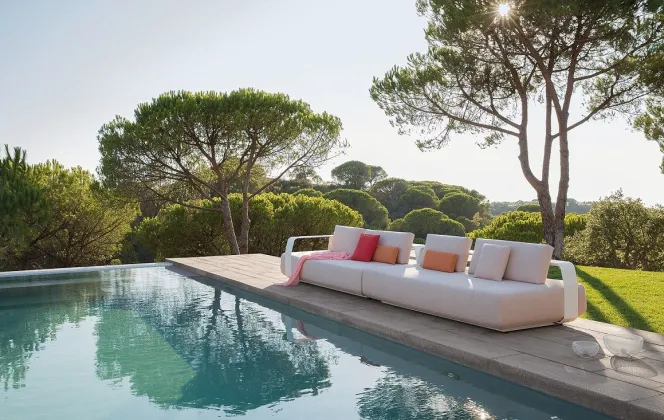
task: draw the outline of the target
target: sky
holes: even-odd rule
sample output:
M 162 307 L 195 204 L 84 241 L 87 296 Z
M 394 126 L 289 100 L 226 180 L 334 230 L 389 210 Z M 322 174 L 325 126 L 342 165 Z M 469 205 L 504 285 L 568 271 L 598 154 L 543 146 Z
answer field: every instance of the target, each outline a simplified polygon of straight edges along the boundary
M 426 23 L 415 11 L 415 0 L 347 0 L 325 1 L 297 0 L 67 0 L 60 2 L 45 0 L 0 0 L 0 143 L 26 148 L 31 164 L 54 158 L 66 166 L 80 166 L 94 172 L 99 160 L 96 135 L 101 126 L 118 115 L 131 118 L 136 106 L 170 90 L 209 91 L 229 91 L 246 86 L 287 95 L 308 102 L 316 113 L 326 111 L 341 118 L 344 126 L 343 135 L 352 146 L 345 155 L 318 169 L 321 176 L 329 181 L 331 168 L 350 159 L 381 166 L 392 176 L 413 180 L 434 180 L 476 189 L 493 201 L 530 200 L 536 195 L 521 173 L 516 140 L 509 140 L 494 149 L 480 150 L 473 136 L 455 136 L 447 147 L 434 152 L 420 152 L 415 145 L 415 138 L 400 136 L 368 94 L 373 78 L 406 61 L 407 54 L 427 49 L 422 32 Z M 631 129 L 627 122 L 618 119 L 588 123 L 570 132 L 570 156 L 571 176 L 569 196 L 581 201 L 595 200 L 621 188 L 626 195 L 643 199 L 647 204 L 664 203 L 664 178 L 659 169 L 662 156 L 657 145 Z M 536 174 L 541 166 L 541 120 L 536 111 L 531 124 L 531 161 Z M 555 195 L 558 173 L 552 170 L 552 190 Z M 579 100 L 575 116 L 582 111 Z

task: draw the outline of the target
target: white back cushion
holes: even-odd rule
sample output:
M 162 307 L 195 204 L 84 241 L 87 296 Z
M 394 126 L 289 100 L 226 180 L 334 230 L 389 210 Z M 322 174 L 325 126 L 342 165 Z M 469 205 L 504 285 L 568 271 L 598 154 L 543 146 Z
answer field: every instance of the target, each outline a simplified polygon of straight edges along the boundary
M 328 250 L 334 252 L 345 252 L 352 255 L 356 249 L 360 236 L 365 230 L 362 228 L 352 227 L 337 225 L 335 228 L 334 233 L 328 244 Z
M 409 232 L 396 232 L 390 231 L 366 230 L 365 233 L 369 234 L 380 235 L 378 245 L 390 246 L 399 248 L 399 251 L 397 259 L 397 264 L 408 264 L 414 238 L 414 234 Z
M 474 273 L 475 277 L 489 280 L 502 281 L 509 259 L 511 248 L 506 246 L 501 246 L 493 244 L 484 244 L 482 247 L 481 258 Z
M 544 284 L 546 280 L 553 251 L 553 247 L 545 244 L 537 244 L 509 241 L 477 238 L 469 270 L 470 275 L 474 273 L 478 265 L 481 258 L 482 248 L 484 244 L 491 244 L 503 246 L 507 246 L 511 248 L 509 259 L 503 279 L 538 284 Z
M 426 240 L 424 249 L 419 253 L 418 260 L 418 265 L 422 265 L 423 256 L 425 255 L 427 250 L 431 250 L 443 252 L 452 253 L 459 255 L 456 266 L 456 271 L 461 272 L 465 271 L 472 242 L 472 238 L 444 235 L 428 234 Z

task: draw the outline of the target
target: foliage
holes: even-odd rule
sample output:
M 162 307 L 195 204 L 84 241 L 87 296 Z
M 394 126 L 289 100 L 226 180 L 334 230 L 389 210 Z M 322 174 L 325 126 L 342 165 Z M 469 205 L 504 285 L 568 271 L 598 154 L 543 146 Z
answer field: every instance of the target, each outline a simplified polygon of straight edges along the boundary
M 664 154 L 664 101 L 660 96 L 660 98 L 648 100 L 646 111 L 634 120 L 634 127 L 644 133 L 646 139 L 656 142 L 659 146 L 660 151 Z M 664 174 L 664 156 L 660 168 L 662 173 Z
M 30 235 L 30 231 L 33 227 L 34 220 L 42 216 L 45 206 L 41 190 L 36 184 L 33 176 L 31 176 L 33 168 L 26 163 L 26 152 L 17 147 L 10 152 L 9 147 L 5 145 L 5 154 L 0 161 L 0 266 L 7 253 L 17 252 L 17 248 L 25 247 L 22 239 Z
M 660 206 L 652 208 L 646 207 L 640 200 L 627 198 L 619 191 L 595 203 L 587 217 L 586 228 L 568 240 L 566 257 L 580 264 L 610 267 L 649 270 L 664 270 L 664 209 Z
M 453 192 L 445 195 L 440 201 L 439 210 L 452 218 L 464 217 L 470 219 L 472 219 L 474 215 L 480 211 L 480 201 L 476 198 L 464 193 L 458 192 Z
M 249 203 L 249 213 L 252 223 L 249 241 L 249 252 L 279 256 L 284 251 L 287 239 L 292 236 L 318 235 L 332 232 L 335 225 L 363 226 L 362 215 L 337 201 L 318 197 L 310 197 L 303 195 L 296 195 L 265 193 L 256 196 Z M 164 208 L 157 217 L 144 220 L 138 230 L 142 240 L 149 244 L 160 258 L 214 255 L 222 255 L 230 252 L 223 230 L 223 224 L 218 213 L 202 211 L 189 207 L 173 204 Z M 238 210 L 242 205 L 242 198 L 240 194 L 232 194 L 228 198 L 235 217 L 240 217 Z M 215 207 L 215 202 L 200 201 L 194 207 Z M 313 245 L 309 243 L 301 246 Z
M 382 167 L 376 166 L 368 165 L 360 161 L 348 161 L 332 169 L 331 174 L 334 180 L 339 184 L 347 188 L 359 190 L 363 190 L 371 186 L 378 181 L 386 178 L 387 174 Z
M 248 201 L 272 185 L 285 175 L 299 169 L 317 167 L 333 157 L 348 144 L 340 138 L 341 121 L 328 113 L 315 114 L 304 101 L 294 100 L 283 94 L 272 94 L 251 89 L 241 89 L 228 93 L 206 92 L 170 92 L 137 107 L 133 121 L 120 117 L 101 127 L 98 138 L 101 157 L 100 173 L 105 184 L 119 188 L 138 199 L 150 193 L 166 201 L 191 206 L 199 202 L 191 198 L 211 200 L 220 197 L 217 208 L 201 208 L 205 211 L 217 211 L 222 214 L 228 243 L 232 253 L 246 252 L 249 226 Z M 239 187 L 243 194 L 243 204 L 239 240 L 234 228 L 227 198 L 229 193 Z M 270 174 L 270 178 L 258 176 L 263 171 Z
M 374 79 L 370 94 L 402 134 L 418 135 L 417 145 L 423 150 L 439 148 L 447 144 L 454 134 L 472 133 L 485 136 L 481 147 L 496 146 L 509 137 L 518 141 L 520 167 L 526 179 L 536 192 L 539 204 L 551 202 L 550 183 L 550 166 L 554 139 L 559 145 L 560 176 L 555 209 L 542 208 L 546 242 L 554 246 L 554 256 L 562 255 L 565 209 L 569 184 L 569 132 L 591 119 L 635 114 L 648 94 L 648 80 L 642 76 L 642 68 L 660 59 L 664 36 L 663 3 L 649 0 L 594 0 L 571 2 L 517 2 L 506 15 L 500 15 L 497 2 L 461 2 L 453 0 L 417 0 L 417 11 L 429 21 L 425 35 L 428 51 L 410 55 L 406 66 L 393 68 L 382 77 Z M 542 104 L 545 114 L 540 135 L 543 139 L 543 161 L 541 178 L 534 174 L 529 157 L 529 110 L 534 104 Z M 570 106 L 577 101 L 587 105 L 585 113 L 575 120 L 570 118 Z
M 534 243 L 540 243 L 544 242 L 542 218 L 540 213 L 514 211 L 501 214 L 494 219 L 490 225 L 470 233 L 468 237 L 477 238 L 496 239 L 525 242 Z M 566 234 L 571 235 L 585 227 L 585 215 L 569 214 L 565 217 Z
M 323 193 L 319 191 L 312 188 L 305 188 L 299 190 L 294 193 L 294 195 L 303 195 L 311 197 L 322 197 Z
M 476 221 L 463 216 L 459 216 L 454 219 L 455 220 L 463 225 L 466 232 L 468 233 L 473 231 L 479 228 L 479 223 Z
M 399 178 L 387 178 L 373 184 L 369 192 L 382 204 L 387 208 L 390 218 L 394 219 L 400 217 L 399 212 L 400 200 L 402 195 L 409 188 L 409 182 Z
M 11 246 L 0 248 L 0 269 L 4 270 L 83 266 L 104 264 L 108 263 L 119 250 L 123 237 L 130 229 L 130 224 L 137 216 L 137 206 L 119 201 L 112 192 L 101 187 L 90 173 L 80 168 L 66 169 L 54 160 L 43 164 L 30 166 L 21 176 L 41 198 L 38 211 L 33 211 L 34 207 L 30 202 L 23 203 L 13 215 L 3 217 L 9 225 L 22 227 L 5 232 L 3 242 Z
M 537 213 L 541 212 L 540 205 L 536 203 L 528 203 L 520 206 L 516 209 L 516 211 L 525 212 L 530 212 Z
M 465 236 L 465 231 L 462 224 L 450 218 L 444 214 L 436 210 L 429 208 L 425 208 L 412 211 L 402 219 L 397 219 L 390 224 L 390 230 L 411 232 L 414 233 L 416 238 L 425 239 L 428 233 L 461 236 Z
M 327 193 L 322 197 L 332 200 L 336 200 L 345 205 L 359 212 L 362 216 L 364 220 L 366 228 L 375 229 L 385 229 L 389 222 L 387 209 L 377 200 L 365 191 L 354 190 L 350 189 L 337 189 Z
M 414 187 L 409 187 L 401 196 L 399 200 L 399 205 L 397 213 L 400 218 L 412 211 L 425 208 L 436 208 L 438 203 L 435 193 L 431 188 L 423 186 L 416 186 Z

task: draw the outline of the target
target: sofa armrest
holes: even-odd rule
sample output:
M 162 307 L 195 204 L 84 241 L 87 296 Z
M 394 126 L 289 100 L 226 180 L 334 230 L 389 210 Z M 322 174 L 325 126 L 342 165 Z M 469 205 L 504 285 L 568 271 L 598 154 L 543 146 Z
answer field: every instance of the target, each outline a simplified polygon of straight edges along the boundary
M 290 276 L 292 272 L 292 268 L 291 266 L 292 260 L 291 255 L 293 251 L 294 245 L 296 240 L 303 239 L 327 238 L 331 238 L 332 235 L 315 235 L 311 236 L 297 236 L 288 238 L 286 247 L 285 254 L 284 268 L 287 275 Z
M 564 289 L 564 316 L 560 323 L 570 322 L 578 317 L 578 284 L 577 277 L 574 265 L 571 263 L 566 261 L 552 260 L 550 265 L 559 267 L 562 273 L 562 278 Z

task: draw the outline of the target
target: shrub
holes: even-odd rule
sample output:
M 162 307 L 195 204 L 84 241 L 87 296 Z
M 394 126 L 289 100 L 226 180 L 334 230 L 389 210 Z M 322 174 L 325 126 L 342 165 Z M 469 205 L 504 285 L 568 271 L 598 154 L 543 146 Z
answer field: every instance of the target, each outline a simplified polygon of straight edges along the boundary
M 593 204 L 586 218 L 586 227 L 571 237 L 566 242 L 565 257 L 579 264 L 619 268 L 650 270 L 664 270 L 664 210 L 661 206 L 650 208 L 646 207 L 641 200 L 626 198 L 620 191 Z
M 443 213 L 433 209 L 428 208 L 415 210 L 409 213 L 402 219 L 393 222 L 390 226 L 390 230 L 397 230 L 410 232 L 414 233 L 416 238 L 425 239 L 427 234 L 441 234 L 459 236 L 465 236 L 465 231 L 462 224 L 451 219 Z
M 251 222 L 249 248 L 249 253 L 261 253 L 278 256 L 284 251 L 288 237 L 332 233 L 335 225 L 363 226 L 362 216 L 356 211 L 334 200 L 297 195 L 267 193 L 258 195 L 250 201 L 249 214 Z M 225 238 L 223 224 L 219 213 L 196 210 L 178 205 L 169 205 L 162 209 L 156 217 L 145 219 L 138 228 L 139 238 L 153 248 L 157 258 L 179 257 L 229 254 L 229 249 Z M 233 214 L 238 217 L 242 199 L 240 194 L 230 194 L 229 201 Z M 318 246 L 323 245 L 320 241 L 300 242 L 301 247 Z M 211 206 L 217 205 L 215 201 L 204 200 L 196 202 L 197 205 Z M 234 220 L 234 225 L 239 235 L 239 220 Z
M 312 188 L 304 188 L 295 192 L 293 195 L 303 195 L 311 197 L 322 197 L 323 193 L 320 191 L 316 190 Z
M 468 237 L 477 238 L 496 239 L 536 243 L 544 243 L 543 225 L 540 213 L 522 212 L 515 212 L 504 213 L 494 218 L 490 225 L 470 233 Z M 567 214 L 565 220 L 566 237 L 584 228 L 583 216 L 572 214 Z
M 472 219 L 474 215 L 480 211 L 480 200 L 465 193 L 461 192 L 452 192 L 445 195 L 440 201 L 439 210 L 452 218 L 464 217 L 468 219 Z
M 327 193 L 322 197 L 332 200 L 336 200 L 345 205 L 359 212 L 364 219 L 365 227 L 372 229 L 385 229 L 389 222 L 387 209 L 376 199 L 366 192 L 358 190 L 344 189 L 338 189 Z

